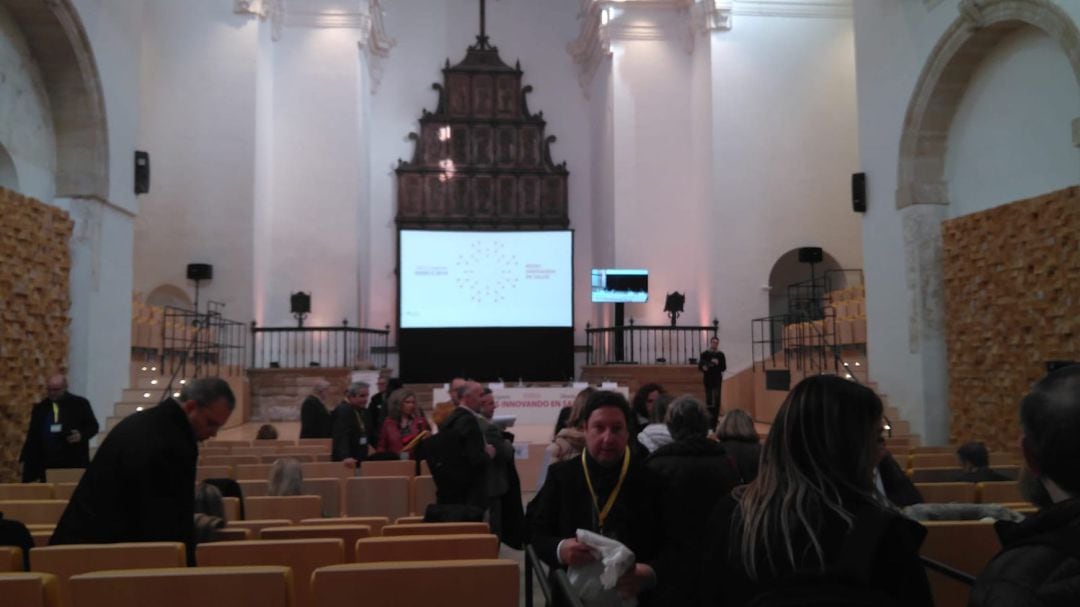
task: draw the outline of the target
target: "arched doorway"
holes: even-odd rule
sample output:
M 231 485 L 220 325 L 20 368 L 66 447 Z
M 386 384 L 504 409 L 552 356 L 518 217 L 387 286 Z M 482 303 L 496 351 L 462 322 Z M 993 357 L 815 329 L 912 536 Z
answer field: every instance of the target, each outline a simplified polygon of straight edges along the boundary
M 769 289 L 769 316 L 776 316 L 788 313 L 789 309 L 789 287 L 812 279 L 811 264 L 799 262 L 798 257 L 798 249 L 792 249 L 779 257 L 770 270 L 768 283 Z M 838 261 L 827 251 L 823 251 L 823 262 L 813 265 L 813 277 L 820 278 L 828 274 L 832 289 L 842 288 L 847 285 L 843 273 L 836 272 L 842 268 Z

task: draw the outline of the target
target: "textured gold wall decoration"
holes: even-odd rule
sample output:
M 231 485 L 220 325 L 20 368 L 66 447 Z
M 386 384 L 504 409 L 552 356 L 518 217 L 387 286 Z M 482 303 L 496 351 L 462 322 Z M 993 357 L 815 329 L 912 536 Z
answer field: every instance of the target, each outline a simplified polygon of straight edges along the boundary
M 65 371 L 68 350 L 70 249 L 69 244 L 74 224 L 65 211 L 0 187 L 0 482 L 16 482 L 22 479 L 17 459 L 24 440 L 32 405 L 43 397 L 46 376 L 57 371 Z
M 950 437 L 954 443 L 980 439 L 993 449 L 1015 449 L 1019 433 L 1018 402 L 1045 373 L 1046 360 L 1080 360 L 1080 186 L 1059 191 L 946 221 L 942 227 L 951 428 Z

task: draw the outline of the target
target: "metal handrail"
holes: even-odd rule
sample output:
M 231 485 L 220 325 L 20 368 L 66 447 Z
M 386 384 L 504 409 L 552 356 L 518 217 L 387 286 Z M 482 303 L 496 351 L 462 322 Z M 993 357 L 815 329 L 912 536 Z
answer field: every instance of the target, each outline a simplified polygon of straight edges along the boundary
M 250 326 L 251 338 L 250 368 L 296 368 L 312 366 L 328 366 L 354 368 L 361 359 L 373 361 L 383 368 L 388 362 L 390 328 L 378 329 L 349 326 L 346 320 L 339 326 L 273 327 L 258 327 L 253 320 Z
M 712 325 L 700 326 L 637 325 L 631 319 L 630 324 L 623 326 L 599 327 L 586 326 L 587 350 L 587 365 L 622 363 L 637 364 L 694 364 L 698 355 L 708 347 L 709 339 L 718 335 L 719 321 L 714 320 Z
M 928 557 L 919 555 L 925 567 L 952 579 L 970 586 L 974 585 L 976 578 L 971 575 Z

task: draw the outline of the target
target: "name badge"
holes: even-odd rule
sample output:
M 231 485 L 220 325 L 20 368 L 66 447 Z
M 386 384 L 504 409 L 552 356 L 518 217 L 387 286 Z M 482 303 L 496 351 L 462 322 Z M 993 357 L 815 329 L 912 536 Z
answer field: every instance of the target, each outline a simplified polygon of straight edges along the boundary
M 360 445 L 367 445 L 368 441 L 367 437 L 361 437 L 358 442 L 359 442 Z
M 53 433 L 60 433 L 62 430 L 62 424 L 58 423 L 53 423 L 55 424 L 50 424 L 50 431 Z

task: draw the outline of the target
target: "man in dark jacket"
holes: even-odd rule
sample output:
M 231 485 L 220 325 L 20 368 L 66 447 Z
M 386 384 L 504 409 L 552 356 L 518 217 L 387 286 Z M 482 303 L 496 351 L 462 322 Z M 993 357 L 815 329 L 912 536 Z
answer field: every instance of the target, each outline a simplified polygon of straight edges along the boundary
M 425 447 L 424 456 L 428 459 L 436 485 L 437 503 L 441 505 L 455 504 L 472 506 L 483 512 L 489 508 L 487 475 L 489 465 L 496 453 L 496 447 L 486 444 L 479 419 L 483 388 L 478 382 L 465 382 L 461 390 L 461 400 L 444 421 L 438 432 Z
M 47 468 L 85 468 L 89 463 L 89 441 L 100 429 L 88 399 L 67 392 L 67 381 L 63 375 L 54 375 L 47 380 L 46 398 L 33 406 L 28 432 L 19 460 L 23 465 L 23 482 L 45 482 Z
M 346 389 L 345 400 L 335 408 L 332 417 L 332 460 L 344 462 L 345 466 L 356 468 L 367 458 L 373 434 L 373 430 L 369 412 L 366 408 L 369 398 L 369 384 L 362 382 L 354 382 Z
M 331 438 L 331 416 L 325 403 L 331 383 L 323 379 L 318 379 L 315 384 L 310 395 L 305 398 L 301 405 L 301 426 L 299 438 Z
M 969 442 L 958 448 L 956 454 L 963 469 L 947 479 L 951 482 L 983 482 L 1006 481 L 1012 480 L 1004 475 L 994 471 L 989 466 L 989 455 L 986 446 L 980 442 Z
M 1025 464 L 1021 474 L 1021 492 L 1041 510 L 1021 523 L 998 522 L 996 526 L 1003 548 L 981 573 L 973 589 L 970 603 L 973 607 L 1040 606 L 1080 606 L 1080 440 L 1080 364 L 1056 370 L 1039 382 L 1020 403 L 1020 418 L 1023 435 L 1021 443 Z
M 202 378 L 188 382 L 181 393 L 180 402 L 170 399 L 125 418 L 108 435 L 77 486 L 50 540 L 50 544 L 108 543 L 146 541 L 178 541 L 192 547 L 196 464 L 198 453 L 197 442 L 214 436 L 227 421 L 235 405 L 235 398 L 227 382 L 219 378 Z

